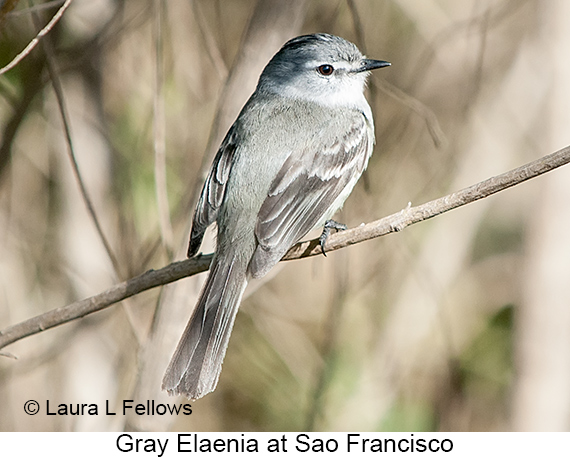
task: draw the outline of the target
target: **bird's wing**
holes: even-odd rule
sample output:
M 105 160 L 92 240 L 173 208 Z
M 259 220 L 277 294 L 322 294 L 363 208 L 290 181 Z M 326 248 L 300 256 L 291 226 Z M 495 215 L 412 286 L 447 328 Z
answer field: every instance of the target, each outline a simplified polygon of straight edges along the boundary
M 201 192 L 194 215 L 188 251 L 188 257 L 192 257 L 197 253 L 206 229 L 211 224 L 216 221 L 221 204 L 222 204 L 227 182 L 229 178 L 234 155 L 237 148 L 236 135 L 233 126 L 227 134 L 216 155 Z
M 290 247 L 304 236 L 325 218 L 331 217 L 342 205 L 357 180 L 365 169 L 372 150 L 373 142 L 373 134 L 367 123 L 366 117 L 362 115 L 354 118 L 350 127 L 343 132 L 336 132 L 329 144 L 310 150 L 306 148 L 293 151 L 287 159 L 273 181 L 268 194 L 260 209 L 255 232 L 258 245 L 249 267 L 250 274 L 254 277 L 261 277 L 276 263 L 280 260 Z

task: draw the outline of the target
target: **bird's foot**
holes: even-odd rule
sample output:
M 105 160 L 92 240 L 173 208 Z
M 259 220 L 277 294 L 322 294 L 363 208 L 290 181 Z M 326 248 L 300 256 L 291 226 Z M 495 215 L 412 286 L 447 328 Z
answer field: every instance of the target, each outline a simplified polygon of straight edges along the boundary
M 319 238 L 319 242 L 323 254 L 326 258 L 325 244 L 328 237 L 330 233 L 331 229 L 335 229 L 336 231 L 345 230 L 348 228 L 345 224 L 339 223 L 331 219 L 330 219 L 325 222 L 324 226 L 323 231 Z

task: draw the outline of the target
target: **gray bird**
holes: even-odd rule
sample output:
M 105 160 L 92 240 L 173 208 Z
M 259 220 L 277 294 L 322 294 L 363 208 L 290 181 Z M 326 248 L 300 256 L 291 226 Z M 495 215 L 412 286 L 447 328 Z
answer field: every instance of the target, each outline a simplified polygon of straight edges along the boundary
M 164 376 L 162 388 L 172 394 L 181 394 L 196 400 L 215 389 L 241 298 L 249 279 L 263 277 L 292 246 L 314 228 L 325 225 L 321 243 L 323 250 L 328 229 L 343 227 L 328 219 L 342 206 L 366 167 L 375 142 L 372 112 L 363 94 L 369 71 L 390 65 L 386 61 L 366 59 L 355 45 L 339 37 L 326 34 L 312 34 L 291 39 L 279 50 L 263 70 L 256 89 L 221 144 L 202 189 L 193 219 L 188 256 L 196 256 L 207 227 L 216 221 L 218 227 L 216 251 L 200 298 Z

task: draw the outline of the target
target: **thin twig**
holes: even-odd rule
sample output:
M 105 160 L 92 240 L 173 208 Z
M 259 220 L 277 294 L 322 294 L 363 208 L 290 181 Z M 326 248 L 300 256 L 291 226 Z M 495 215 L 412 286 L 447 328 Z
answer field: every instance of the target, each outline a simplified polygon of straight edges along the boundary
M 446 142 L 444 133 L 439 124 L 439 122 L 432 110 L 419 100 L 384 79 L 378 78 L 374 78 L 369 87 L 371 99 L 375 100 L 377 88 L 381 90 L 385 93 L 407 106 L 418 115 L 424 119 L 428 130 L 436 148 L 444 147 Z M 363 25 L 354 0 L 346 0 L 350 11 L 356 36 L 357 44 L 364 54 L 367 54 Z
M 326 243 L 327 252 L 332 251 L 394 232 L 401 231 L 406 227 L 491 195 L 543 174 L 570 162 L 570 146 L 515 169 L 448 195 L 415 207 L 410 206 L 397 213 L 355 228 L 331 234 Z M 164 285 L 207 270 L 213 255 L 204 255 L 195 258 L 173 263 L 159 270 L 150 270 L 143 274 L 117 285 L 97 295 L 48 312 L 19 323 L 0 331 L 0 349 L 18 340 L 106 308 L 124 299 L 158 286 Z M 289 250 L 282 260 L 291 260 L 322 254 L 318 239 L 299 243 Z
M 41 38 L 42 38 L 49 33 L 62 16 L 65 11 L 71 4 L 72 0 L 66 0 L 65 2 L 52 18 L 49 22 L 36 36 L 26 47 L 23 51 L 18 54 L 10 63 L 0 69 L 0 75 L 1 75 L 10 70 L 20 63 L 36 46 Z
M 63 89 L 54 63 L 53 52 L 51 45 L 47 39 L 43 43 L 46 54 L 46 62 L 48 71 L 56 97 L 64 128 L 68 155 L 72 166 L 73 172 L 80 189 L 81 194 L 87 209 L 94 223 L 95 227 L 114 268 L 115 272 L 120 276 L 119 263 L 111 248 L 110 244 L 107 239 L 103 231 L 91 200 L 81 175 L 77 161 L 72 139 L 70 127 L 69 117 L 63 93 Z
M 392 97 L 407 106 L 424 120 L 429 133 L 436 148 L 442 148 L 447 145 L 447 141 L 436 115 L 432 110 L 418 99 L 410 95 L 406 92 L 384 79 L 378 78 L 371 79 L 371 87 L 377 87 L 386 94 Z

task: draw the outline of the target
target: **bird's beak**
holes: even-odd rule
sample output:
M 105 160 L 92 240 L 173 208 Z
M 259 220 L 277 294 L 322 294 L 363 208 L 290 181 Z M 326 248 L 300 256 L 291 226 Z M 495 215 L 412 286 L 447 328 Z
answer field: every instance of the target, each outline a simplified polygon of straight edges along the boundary
M 380 60 L 366 59 L 362 59 L 361 64 L 361 66 L 356 70 L 354 71 L 359 72 L 369 71 L 371 70 L 388 66 L 392 65 L 391 64 L 391 63 L 386 61 Z

